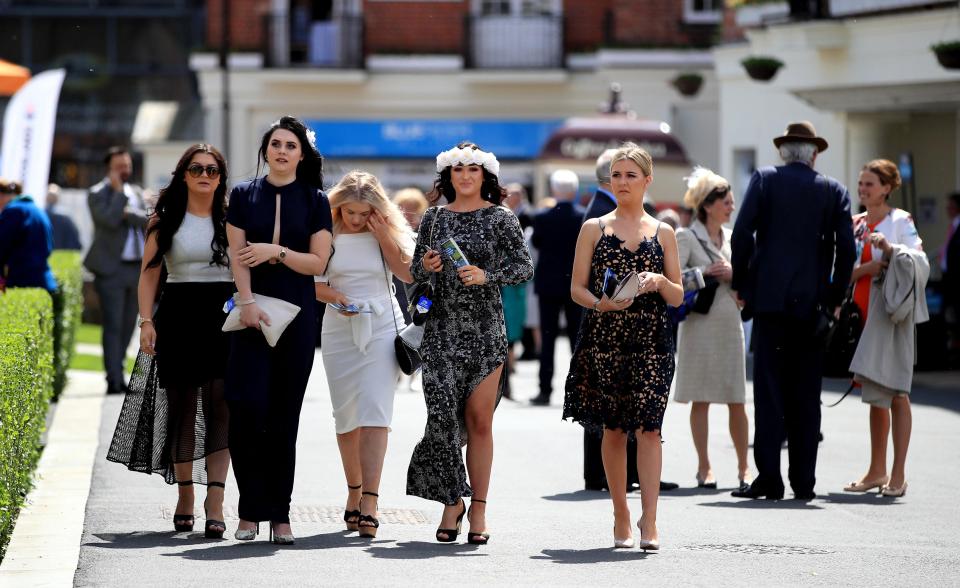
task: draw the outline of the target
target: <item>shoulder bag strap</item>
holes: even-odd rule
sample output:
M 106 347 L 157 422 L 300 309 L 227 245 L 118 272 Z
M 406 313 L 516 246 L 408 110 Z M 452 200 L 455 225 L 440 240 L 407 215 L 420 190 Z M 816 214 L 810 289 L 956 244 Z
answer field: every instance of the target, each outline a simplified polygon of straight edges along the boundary
M 387 287 L 387 301 L 393 317 L 393 322 L 397 336 L 399 336 L 399 329 L 396 324 L 397 320 L 396 313 L 393 302 L 393 284 L 390 279 L 389 274 L 383 253 L 381 248 L 378 247 L 384 272 L 385 280 Z

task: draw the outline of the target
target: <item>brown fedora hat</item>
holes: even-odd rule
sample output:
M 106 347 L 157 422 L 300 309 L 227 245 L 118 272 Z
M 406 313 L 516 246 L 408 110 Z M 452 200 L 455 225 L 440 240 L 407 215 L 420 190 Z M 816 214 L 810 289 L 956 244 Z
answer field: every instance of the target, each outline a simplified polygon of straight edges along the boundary
M 826 140 L 818 136 L 812 123 L 806 121 L 790 122 L 783 135 L 774 138 L 773 143 L 778 149 L 783 143 L 796 142 L 800 142 L 809 143 L 815 145 L 820 153 L 827 150 L 828 144 Z

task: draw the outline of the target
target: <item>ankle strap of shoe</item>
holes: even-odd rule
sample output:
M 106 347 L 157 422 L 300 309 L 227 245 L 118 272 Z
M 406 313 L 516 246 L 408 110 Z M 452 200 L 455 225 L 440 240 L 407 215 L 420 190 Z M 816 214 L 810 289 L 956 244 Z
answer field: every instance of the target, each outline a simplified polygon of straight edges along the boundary
M 361 495 L 370 495 L 372 496 L 379 497 L 379 494 L 373 492 L 365 491 L 361 493 L 363 494 Z
M 362 484 L 354 485 L 349 485 L 348 483 L 347 487 L 352 490 L 355 489 L 360 489 L 362 486 Z
M 191 486 L 195 483 L 191 480 L 187 481 L 179 481 L 177 484 L 180 486 Z
M 475 498 L 471 498 L 471 502 L 474 503 L 474 502 L 478 503 L 482 503 L 486 504 L 487 502 L 486 500 L 482 499 Z
M 207 487 L 217 487 L 225 489 L 225 483 L 223 482 L 209 481 L 207 485 L 209 486 Z

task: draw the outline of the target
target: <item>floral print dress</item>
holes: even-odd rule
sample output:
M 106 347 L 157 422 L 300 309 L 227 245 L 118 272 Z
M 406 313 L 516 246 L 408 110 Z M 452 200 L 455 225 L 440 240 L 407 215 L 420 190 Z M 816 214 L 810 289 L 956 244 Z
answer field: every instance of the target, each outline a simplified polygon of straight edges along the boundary
M 586 311 L 567 377 L 563 419 L 569 418 L 591 428 L 619 429 L 631 434 L 640 429 L 644 431 L 660 431 L 674 372 L 673 331 L 664 300 L 658 292 L 640 295 L 626 310 L 606 312 Z M 619 276 L 626 276 L 630 271 L 663 273 L 664 265 L 663 249 L 656 235 L 641 242 L 635 252 L 623 247 L 624 242 L 604 226 L 601 220 L 602 234 L 595 247 L 591 264 L 590 290 L 599 298 L 606 269 L 611 268 Z
M 420 351 L 423 361 L 423 386 L 428 415 L 424 436 L 415 447 L 408 470 L 407 494 L 449 504 L 471 495 L 461 450 L 467 441 L 464 413 L 467 400 L 478 384 L 506 361 L 507 345 L 500 286 L 524 283 L 532 277 L 533 268 L 519 222 L 510 210 L 499 205 L 468 212 L 455 212 L 440 208 L 431 208 L 424 215 L 412 264 L 413 277 L 418 283 L 435 278 L 433 302 L 427 321 Z M 422 260 L 428 249 L 440 250 L 439 244 L 448 238 L 455 240 L 469 262 L 485 271 L 487 282 L 480 286 L 466 286 L 462 284 L 451 261 L 445 255 L 442 272 L 434 274 L 423 269 Z M 504 380 L 501 375 L 499 400 Z

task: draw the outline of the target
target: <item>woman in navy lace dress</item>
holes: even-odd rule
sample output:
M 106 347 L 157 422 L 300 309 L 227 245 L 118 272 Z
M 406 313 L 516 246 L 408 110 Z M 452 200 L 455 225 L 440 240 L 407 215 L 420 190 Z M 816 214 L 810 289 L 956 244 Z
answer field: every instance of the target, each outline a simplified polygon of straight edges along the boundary
M 674 370 L 672 326 L 666 312 L 666 304 L 679 305 L 683 298 L 676 238 L 673 229 L 643 211 L 643 196 L 652 180 L 652 159 L 646 151 L 629 142 L 617 151 L 611 162 L 611 182 L 618 204 L 613 213 L 585 222 L 578 240 L 572 278 L 572 298 L 590 311 L 584 317 L 567 380 L 563 417 L 572 419 L 586 426 L 603 427 L 602 459 L 614 507 L 614 538 L 616 547 L 634 547 L 626 495 L 626 448 L 628 436 L 637 436 L 637 460 L 643 513 L 637 524 L 641 532 L 641 549 L 659 549 L 656 515 L 662 459 L 660 431 Z M 603 294 L 604 275 L 609 267 L 622 279 L 632 270 L 641 277 L 638 296 L 613 300 Z

